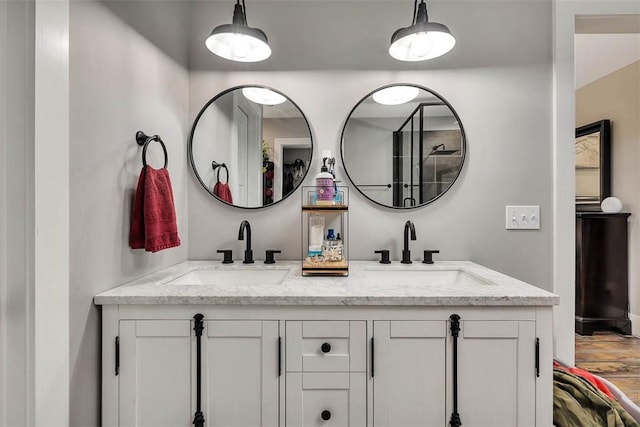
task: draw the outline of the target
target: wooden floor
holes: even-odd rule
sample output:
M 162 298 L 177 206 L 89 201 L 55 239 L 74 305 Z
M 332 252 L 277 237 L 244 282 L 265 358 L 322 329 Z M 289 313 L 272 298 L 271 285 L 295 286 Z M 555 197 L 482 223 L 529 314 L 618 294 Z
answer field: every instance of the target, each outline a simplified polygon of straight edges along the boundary
M 607 332 L 596 332 L 591 336 L 576 335 L 576 366 L 605 378 L 613 383 L 632 399 L 636 404 L 640 404 L 640 338 L 625 336 Z

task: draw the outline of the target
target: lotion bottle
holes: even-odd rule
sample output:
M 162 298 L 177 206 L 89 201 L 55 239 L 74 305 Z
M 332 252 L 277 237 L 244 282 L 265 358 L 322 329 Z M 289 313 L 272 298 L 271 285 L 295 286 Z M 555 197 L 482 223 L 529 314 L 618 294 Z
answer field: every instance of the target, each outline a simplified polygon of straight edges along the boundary
M 323 158 L 323 164 L 320 173 L 315 177 L 316 191 L 315 189 L 316 197 L 316 201 L 317 205 L 333 205 L 335 202 L 334 195 L 335 197 L 335 191 L 333 175 L 329 172 L 326 163 L 327 158 Z

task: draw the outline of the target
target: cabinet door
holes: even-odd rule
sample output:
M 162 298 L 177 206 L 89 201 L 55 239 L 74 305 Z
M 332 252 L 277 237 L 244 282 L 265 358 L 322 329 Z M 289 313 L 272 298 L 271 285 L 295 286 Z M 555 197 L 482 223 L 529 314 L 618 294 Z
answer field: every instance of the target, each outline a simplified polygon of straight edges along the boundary
M 458 360 L 459 410 L 462 423 L 465 427 L 526 427 L 535 425 L 535 323 L 526 321 L 462 321 L 459 342 Z
M 248 427 L 277 426 L 279 415 L 279 359 L 278 321 L 207 321 L 206 325 L 205 338 L 203 345 L 203 411 L 207 427 L 232 427 L 241 426 Z
M 446 322 L 440 321 L 374 321 L 374 376 L 373 380 L 374 406 L 373 424 L 377 427 L 445 426 L 447 422 L 445 410 L 446 389 Z
M 122 320 L 119 325 L 120 353 L 119 394 L 119 426 L 187 427 L 191 426 L 193 414 L 191 406 L 192 350 L 191 322 L 187 320 Z
M 341 372 L 335 373 L 297 372 L 293 373 L 287 372 L 286 389 L 287 400 L 286 405 L 286 427 L 319 427 L 323 426 L 356 427 L 366 427 L 366 372 Z

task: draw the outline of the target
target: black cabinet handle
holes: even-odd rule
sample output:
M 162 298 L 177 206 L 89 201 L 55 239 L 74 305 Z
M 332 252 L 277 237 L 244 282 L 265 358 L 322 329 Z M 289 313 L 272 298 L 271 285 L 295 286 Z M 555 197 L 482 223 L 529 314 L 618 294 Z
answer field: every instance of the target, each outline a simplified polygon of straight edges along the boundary
M 321 416 L 322 420 L 326 421 L 330 419 L 331 417 L 331 412 L 327 410 L 323 410 L 321 414 Z
M 323 343 L 321 346 L 321 351 L 324 353 L 329 353 L 331 350 L 331 345 L 328 343 Z

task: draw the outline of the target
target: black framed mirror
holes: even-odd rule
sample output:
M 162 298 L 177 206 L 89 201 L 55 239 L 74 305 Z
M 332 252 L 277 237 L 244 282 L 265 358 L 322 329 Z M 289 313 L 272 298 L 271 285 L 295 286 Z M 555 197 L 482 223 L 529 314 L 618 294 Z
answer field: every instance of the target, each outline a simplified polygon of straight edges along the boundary
M 415 84 L 392 84 L 377 89 L 363 97 L 350 112 L 342 131 L 341 152 L 344 169 L 356 189 L 368 199 L 379 205 L 396 209 L 411 209 L 431 203 L 443 195 L 457 179 L 462 169 L 466 153 L 466 135 L 458 114 L 444 98 L 430 89 Z
M 600 210 L 601 202 L 611 195 L 611 139 L 610 120 L 601 120 L 575 129 L 575 159 L 576 211 L 589 211 Z
M 205 190 L 215 198 L 229 205 L 247 209 L 255 209 L 273 205 L 290 196 L 305 178 L 312 160 L 313 140 L 310 126 L 302 110 L 289 98 L 281 92 L 269 87 L 254 85 L 232 87 L 220 93 L 206 103 L 196 117 L 188 140 L 188 156 L 196 177 Z

